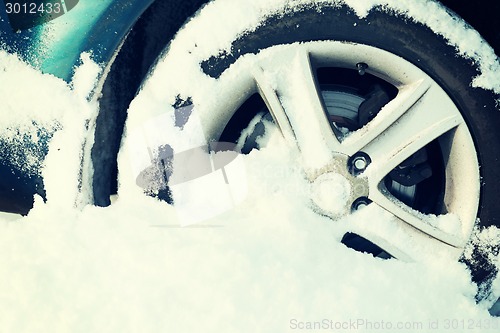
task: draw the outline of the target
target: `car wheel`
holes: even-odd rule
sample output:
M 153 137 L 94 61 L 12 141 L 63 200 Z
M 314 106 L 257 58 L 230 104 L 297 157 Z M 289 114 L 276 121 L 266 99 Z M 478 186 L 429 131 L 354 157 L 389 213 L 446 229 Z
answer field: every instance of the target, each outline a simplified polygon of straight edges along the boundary
M 497 195 L 500 191 L 498 172 L 500 165 L 500 116 L 497 93 L 470 84 L 479 73 L 478 62 L 459 55 L 455 45 L 459 42 L 448 40 L 411 16 L 413 10 L 432 10 L 449 24 L 449 29 L 468 29 L 440 5 L 430 2 L 408 8 L 409 13 L 390 7 L 376 7 L 361 17 L 347 5 L 322 2 L 294 7 L 276 5 L 243 23 L 239 20 L 214 26 L 215 10 L 220 2 L 215 1 L 175 38 L 145 81 L 142 90 L 132 104 L 128 113 L 126 138 L 122 143 L 122 154 L 119 164 L 122 193 L 138 188 L 137 175 L 153 161 L 151 152 L 158 154 L 167 146 L 173 154 L 186 148 L 178 142 L 187 119 L 197 117 L 204 141 L 245 142 L 242 146 L 248 152 L 255 146 L 256 129 L 241 140 L 241 133 L 256 116 L 274 122 L 287 142 L 301 154 L 300 162 L 313 188 L 331 187 L 343 192 L 335 202 L 324 200 L 324 191 L 313 192 L 311 199 L 317 212 L 335 219 L 353 213 L 368 205 L 379 207 L 393 216 L 390 225 L 370 225 L 369 221 L 356 221 L 341 241 L 349 247 L 381 257 L 394 257 L 405 260 L 420 260 L 433 251 L 444 251 L 469 263 L 475 280 L 486 290 L 495 273 L 495 268 L 487 260 L 488 254 L 477 249 L 465 257 L 463 253 L 475 229 L 500 225 Z M 141 191 L 169 202 L 170 197 L 162 179 L 159 186 L 142 185 Z M 244 17 L 245 6 L 230 7 L 235 17 Z

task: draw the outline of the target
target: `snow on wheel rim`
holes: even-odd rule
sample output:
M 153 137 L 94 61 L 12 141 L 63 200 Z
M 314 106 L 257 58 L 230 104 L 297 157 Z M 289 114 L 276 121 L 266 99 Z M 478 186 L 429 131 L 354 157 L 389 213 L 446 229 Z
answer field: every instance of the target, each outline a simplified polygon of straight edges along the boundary
M 425 248 L 433 249 L 442 248 L 456 258 L 460 256 L 475 224 L 479 202 L 479 168 L 473 141 L 459 110 L 438 84 L 414 65 L 399 57 L 377 48 L 359 44 L 329 41 L 275 46 L 254 55 L 243 56 L 216 80 L 208 77 L 199 71 L 199 62 L 181 59 L 185 74 L 173 83 L 163 82 L 161 92 L 156 90 L 163 77 L 172 77 L 180 58 L 166 56 L 157 66 L 130 108 L 125 144 L 121 154 L 120 172 L 121 194 L 138 187 L 132 181 L 143 166 L 151 162 L 147 151 L 168 143 L 176 151 L 218 140 L 225 127 L 238 107 L 253 93 L 260 93 L 282 134 L 292 149 L 299 151 L 305 173 L 311 182 L 323 175 L 338 174 L 349 181 L 351 190 L 343 209 L 322 207 L 322 213 L 337 217 L 346 213 L 359 198 L 367 198 L 391 216 L 389 225 L 372 225 L 357 220 L 350 224 L 351 231 L 377 244 L 395 257 L 406 260 L 418 260 L 424 257 Z M 325 66 L 355 68 L 358 63 L 368 63 L 367 72 L 398 87 L 398 94 L 368 124 L 341 140 L 336 137 L 326 117 L 326 111 L 316 84 L 312 66 Z M 447 215 L 439 216 L 425 215 L 399 202 L 383 186 L 383 178 L 399 164 L 433 140 L 437 140 L 447 154 L 445 204 Z M 176 126 L 173 106 L 180 97 L 192 99 L 195 111 L 184 126 Z M 359 152 L 367 154 L 372 161 L 360 175 L 352 176 L 345 165 L 348 158 Z M 133 147 L 133 160 L 136 165 L 130 169 L 129 148 Z M 141 110 L 135 110 L 133 105 L 141 105 Z

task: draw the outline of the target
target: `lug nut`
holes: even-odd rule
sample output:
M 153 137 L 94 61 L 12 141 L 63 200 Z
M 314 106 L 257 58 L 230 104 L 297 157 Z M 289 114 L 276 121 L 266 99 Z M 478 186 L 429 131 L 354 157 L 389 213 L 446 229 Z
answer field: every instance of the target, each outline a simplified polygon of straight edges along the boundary
M 355 176 L 357 176 L 366 170 L 369 165 L 371 162 L 371 160 L 367 153 L 361 152 L 359 152 L 350 158 L 349 163 L 349 169 L 351 173 Z
M 359 171 L 361 171 L 365 170 L 368 165 L 368 162 L 365 157 L 361 156 L 359 156 L 355 158 L 353 162 L 354 167 Z
M 357 199 L 356 199 L 352 205 L 352 211 L 356 211 L 367 206 L 371 203 L 371 200 L 366 197 L 361 197 Z

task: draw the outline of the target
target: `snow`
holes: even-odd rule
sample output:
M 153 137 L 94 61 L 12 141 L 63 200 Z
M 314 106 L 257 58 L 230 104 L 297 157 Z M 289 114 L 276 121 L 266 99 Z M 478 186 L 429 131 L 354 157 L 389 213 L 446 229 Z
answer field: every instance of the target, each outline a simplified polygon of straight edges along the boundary
M 449 43 L 457 48 L 459 54 L 476 62 L 481 72 L 472 82 L 474 86 L 481 87 L 500 93 L 500 83 L 496 74 L 500 68 L 500 63 L 493 49 L 481 38 L 479 34 L 464 22 L 455 18 L 452 14 L 444 10 L 442 6 L 431 0 L 416 1 L 412 0 L 280 0 L 273 1 L 261 0 L 249 1 L 245 0 L 217 0 L 202 9 L 202 18 L 190 22 L 190 28 L 180 32 L 181 40 L 185 42 L 196 40 L 197 44 L 189 44 L 189 50 L 200 54 L 201 58 L 205 58 L 211 55 L 210 50 L 215 47 L 221 50 L 230 50 L 230 44 L 234 37 L 235 31 L 250 31 L 255 29 L 263 16 L 282 10 L 292 12 L 302 5 L 312 5 L 324 3 L 335 5 L 346 4 L 350 7 L 361 17 L 366 17 L 374 7 L 382 8 L 399 13 L 411 19 L 422 23 L 444 37 Z M 225 20 L 213 20 L 214 17 L 218 17 L 222 11 L 232 15 L 226 15 Z M 204 29 L 208 22 L 211 29 Z
M 330 211 L 335 215 L 340 215 L 344 212 L 346 203 L 349 198 L 351 190 L 351 185 L 344 177 L 339 174 L 333 173 L 325 173 L 320 176 L 314 181 L 311 196 L 313 201 L 325 212 Z
M 16 166 L 22 170 L 31 174 L 37 173 L 41 168 L 40 162 L 45 154 L 36 146 L 43 146 L 43 142 L 61 125 L 61 119 L 73 117 L 75 105 L 83 104 L 72 94 L 68 93 L 68 88 L 64 82 L 52 76 L 39 74 L 36 70 L 25 64 L 20 64 L 16 56 L 2 51 L 0 55 L 0 96 L 2 96 L 2 111 L 0 115 L 0 122 L 2 126 L 0 130 L 0 135 L 3 141 L 9 146 L 20 147 L 15 151 L 22 152 L 19 157 L 14 160 Z M 31 141 L 37 145 L 30 145 Z M 85 101 L 82 108 L 86 105 Z
M 75 71 L 71 84 L 74 91 L 80 98 L 84 98 L 89 99 L 91 94 L 96 87 L 97 82 L 96 79 L 98 77 L 102 70 L 99 65 L 92 61 L 92 54 L 85 52 L 80 55 L 81 64 Z
M 259 139 L 262 149 L 240 157 L 245 166 L 248 187 L 244 194 L 245 198 L 231 209 L 198 223 L 183 227 L 177 209 L 138 192 L 133 175 L 142 167 L 130 165 L 125 155 L 119 158 L 130 166 L 120 177 L 120 197 L 108 208 L 83 205 L 78 191 L 81 155 L 87 138 L 86 126 L 98 110 L 94 100 L 88 100 L 100 70 L 91 60 L 91 55 L 82 55 L 82 66 L 77 70 L 71 86 L 49 75 L 43 75 L 11 55 L 0 50 L 1 136 L 16 140 L 10 129 L 17 128 L 30 135 L 42 127 L 55 132 L 42 171 L 46 185 L 48 202 L 36 196 L 34 209 L 25 217 L 0 219 L 0 331 L 19 332 L 290 332 L 311 328 L 329 331 L 416 331 L 496 332 L 500 326 L 500 318 L 491 317 L 487 310 L 500 294 L 500 278 L 494 280 L 492 296 L 478 304 L 474 301 L 477 290 L 465 265 L 449 258 L 446 253 L 427 253 L 423 248 L 421 261 L 382 260 L 348 249 L 339 242 L 346 231 L 377 232 L 376 227 L 393 234 L 403 242 L 412 242 L 402 229 L 395 228 L 390 215 L 369 205 L 342 221 L 333 221 L 314 212 L 310 197 L 310 184 L 296 164 L 297 152 L 289 147 L 276 128 L 266 123 L 266 135 Z M 204 16 L 179 33 L 179 38 L 171 47 L 173 57 L 188 64 L 218 48 L 227 48 L 235 32 L 258 20 L 262 14 L 279 8 L 283 2 L 219 0 L 203 9 Z M 194 79 L 165 82 L 154 76 L 130 107 L 145 112 L 129 114 L 138 126 L 127 128 L 127 139 L 141 137 L 147 146 L 166 140 L 179 141 L 180 129 L 155 106 L 173 104 L 175 96 L 164 96 L 163 92 L 176 83 L 179 92 L 185 94 L 215 86 L 201 74 L 176 63 L 182 75 Z M 462 54 L 477 58 L 483 71 L 474 83 L 496 91 L 499 80 L 493 74 L 498 62 L 486 45 L 479 43 L 474 51 L 464 44 L 459 46 Z M 409 10 L 420 20 L 432 4 L 425 1 L 354 1 L 346 1 L 362 16 L 371 6 L 385 3 L 401 11 Z M 183 130 L 197 135 L 178 143 L 186 149 L 205 143 L 199 123 L 205 117 L 202 111 L 191 115 Z M 460 40 L 463 24 L 438 11 L 439 21 L 424 15 L 430 25 L 447 24 L 438 31 L 446 31 L 452 43 Z M 497 228 L 490 228 L 473 236 L 475 243 L 485 248 L 499 243 L 500 233 Z M 245 19 L 230 14 L 232 30 L 225 29 L 223 20 L 210 21 L 211 16 L 220 15 L 221 5 L 236 13 L 245 13 Z M 206 20 L 216 23 L 221 34 L 200 30 Z M 188 56 L 179 50 L 192 49 L 190 36 L 200 40 L 196 52 Z M 436 222 L 453 231 L 456 225 L 452 217 Z M 168 138 L 156 138 L 154 126 L 162 126 Z M 222 103 L 215 100 L 205 100 L 201 108 Z M 159 63 L 159 69 L 172 70 L 169 63 Z M 500 267 L 498 253 L 489 259 Z M 288 1 L 290 6 L 311 1 Z M 333 176 L 327 182 L 342 182 Z
M 64 153 L 54 153 L 75 130 L 64 132 L 71 120 L 66 116 L 58 143 L 51 144 L 50 161 L 45 169 L 48 187 L 49 202 L 45 203 L 39 198 L 28 216 L 14 221 L 0 220 L 0 275 L 4 277 L 0 286 L 0 329 L 9 332 L 99 332 L 218 331 L 256 332 L 292 331 L 318 322 L 334 327 L 348 324 L 360 330 L 371 331 L 382 325 L 416 325 L 445 327 L 452 320 L 465 320 L 465 325 L 472 323 L 499 325 L 499 319 L 490 317 L 484 304 L 476 305 L 474 299 L 476 290 L 465 267 L 461 264 L 438 257 L 424 263 L 407 263 L 395 260 L 384 261 L 346 249 L 339 241 L 346 226 L 313 213 L 307 199 L 306 182 L 300 170 L 286 166 L 296 156 L 286 146 L 278 132 L 268 131 L 266 148 L 246 156 L 250 188 L 247 199 L 233 210 L 202 224 L 181 228 L 174 208 L 140 195 L 131 198 L 121 197 L 109 208 L 87 206 L 77 210 L 64 196 L 75 184 L 60 182 L 61 173 L 67 172 L 76 179 L 76 171 Z M 88 114 L 90 105 L 72 103 L 87 94 L 61 87 L 61 82 L 33 71 L 30 75 L 33 81 L 41 79 L 59 108 L 71 110 L 75 114 Z M 37 98 L 13 100 L 9 95 L 12 106 L 32 101 L 31 107 L 36 107 Z M 19 71 L 28 70 L 25 64 L 12 61 L 9 68 Z M 372 219 L 384 219 L 384 215 L 366 211 Z M 23 85 L 23 81 L 12 80 L 12 84 Z

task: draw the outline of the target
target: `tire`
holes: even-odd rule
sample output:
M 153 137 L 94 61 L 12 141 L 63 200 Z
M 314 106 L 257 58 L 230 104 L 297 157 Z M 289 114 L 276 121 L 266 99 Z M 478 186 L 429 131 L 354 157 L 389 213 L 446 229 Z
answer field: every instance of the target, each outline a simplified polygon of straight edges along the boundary
M 500 187 L 500 182 L 498 178 L 500 146 L 500 116 L 498 104 L 499 95 L 484 89 L 472 87 L 471 82 L 480 72 L 474 61 L 457 55 L 457 50 L 443 38 L 424 25 L 397 14 L 392 14 L 379 10 L 374 10 L 365 18 L 360 20 L 352 10 L 345 6 L 338 8 L 325 6 L 321 8 L 321 13 L 315 8 L 307 8 L 282 17 L 278 16 L 267 18 L 266 22 L 256 30 L 241 37 L 233 42 L 230 50 L 227 54 L 214 56 L 206 60 L 202 65 L 205 72 L 216 79 L 242 55 L 255 53 L 275 45 L 318 40 L 339 40 L 372 45 L 400 56 L 417 65 L 440 85 L 457 106 L 464 118 L 472 135 L 477 151 L 481 174 L 480 206 L 478 212 L 478 226 L 480 230 L 492 226 L 500 226 L 500 208 L 496 202 Z M 474 281 L 480 283 L 480 287 L 487 290 L 490 282 L 496 274 L 496 270 L 487 259 L 489 254 L 475 248 L 472 256 L 465 260 L 471 269 Z M 500 246 L 496 244 L 490 249 L 493 253 L 498 252 Z M 480 290 L 480 294 L 488 292 Z
M 222 51 L 214 45 L 211 55 L 203 55 L 202 61 L 192 65 L 202 69 L 205 83 L 229 87 L 221 83 L 231 78 L 236 82 L 249 84 L 244 88 L 227 88 L 231 92 L 221 94 L 220 98 L 228 102 L 218 104 L 225 112 L 211 110 L 202 115 L 208 141 L 236 141 L 240 133 L 256 115 L 247 110 L 267 108 L 273 115 L 274 121 L 286 137 L 292 132 L 274 112 L 266 92 L 274 89 L 261 84 L 255 73 L 245 74 L 251 79 L 237 79 L 233 72 L 246 66 L 240 64 L 251 59 L 264 63 L 264 59 L 292 47 L 307 49 L 317 90 L 324 113 L 335 118 L 331 129 L 339 141 L 343 142 L 335 131 L 347 127 L 350 136 L 382 115 L 382 108 L 404 95 L 402 91 L 411 84 L 398 85 L 407 73 L 397 73 L 388 63 L 393 61 L 411 76 L 413 71 L 431 82 L 431 90 L 439 91 L 439 100 L 445 99 L 450 101 L 459 123 L 432 139 L 417 151 L 413 151 L 379 183 L 367 185 L 366 191 L 349 201 L 349 211 L 372 203 L 379 204 L 373 193 L 379 190 L 405 204 L 404 213 L 397 213 L 399 218 L 413 209 L 419 213 L 441 215 L 448 212 L 458 214 L 466 230 L 465 240 L 472 239 L 473 228 L 478 232 L 492 226 L 500 227 L 500 208 L 497 204 L 497 194 L 500 190 L 497 171 L 500 167 L 500 113 L 498 107 L 499 94 L 489 90 L 472 86 L 472 80 L 480 73 L 479 62 L 459 56 L 452 40 L 448 41 L 425 25 L 396 10 L 389 10 L 376 7 L 361 19 L 348 5 L 333 5 L 318 1 L 314 4 L 293 8 L 274 8 L 261 17 L 259 26 L 249 20 L 245 28 L 241 25 L 239 32 L 228 48 Z M 481 287 L 477 298 L 484 297 L 497 270 L 487 257 L 498 250 L 499 244 L 493 244 L 485 251 L 483 246 L 465 245 L 419 228 L 425 235 L 423 242 L 439 243 L 463 253 L 465 248 L 472 249 L 460 258 L 469 265 L 475 282 Z M 369 177 L 370 163 L 377 166 L 377 149 L 370 149 L 371 142 L 353 151 L 337 155 L 348 166 L 345 171 L 333 170 L 340 173 L 354 185 L 358 178 Z M 342 239 L 349 247 L 381 256 L 405 257 L 386 250 L 387 242 L 370 234 L 364 235 L 355 228 Z M 329 92 L 338 97 L 347 93 L 346 103 L 362 95 L 357 106 L 357 125 L 350 129 L 346 117 L 328 113 L 325 97 Z M 171 102 L 165 108 L 166 112 L 192 104 L 196 110 L 200 100 L 193 88 L 180 83 L 177 91 L 167 88 L 161 100 Z M 397 175 L 396 168 L 403 169 L 410 165 L 410 170 L 416 170 L 424 160 L 429 174 L 414 182 L 404 183 L 403 176 L 414 179 L 410 174 Z M 129 132 L 148 116 L 148 109 L 136 117 L 131 106 L 127 127 Z M 447 17 L 450 22 L 455 20 L 443 7 L 430 3 L 429 8 Z M 148 90 L 148 82 L 161 75 L 169 75 L 157 66 L 143 85 Z M 317 55 L 315 42 L 326 44 L 331 56 Z M 180 59 L 171 55 L 179 51 L 173 43 L 161 60 Z M 461 199 L 449 205 L 449 187 L 458 182 L 453 194 Z M 188 59 L 197 47 L 196 40 L 185 43 L 191 45 L 184 50 Z M 322 80 L 329 72 L 346 79 L 332 82 Z M 98 183 L 103 183 L 100 175 L 109 181 L 110 177 L 96 170 L 94 194 Z M 408 105 L 408 110 L 416 109 L 426 92 Z M 368 81 L 371 88 L 364 91 L 356 75 Z M 318 204 L 318 212 L 335 218 L 328 209 Z M 97 125 L 107 129 L 111 122 L 101 119 Z M 96 131 L 96 142 L 104 142 L 101 131 Z M 361 122 L 361 110 L 368 109 L 365 121 Z M 311 182 L 316 183 L 321 176 L 310 176 Z M 156 191 L 152 195 L 162 199 L 167 198 Z M 419 196 L 407 195 L 412 187 Z M 392 123 L 404 123 L 402 115 Z M 327 74 L 321 74 L 319 68 L 327 68 Z M 334 52 L 344 49 L 342 57 Z M 121 148 L 126 151 L 128 146 L 126 141 Z M 463 204 L 469 209 L 455 208 Z M 389 210 L 390 203 L 381 204 Z M 391 184 L 396 184 L 404 190 L 399 190 Z M 366 54 L 367 60 L 363 59 L 359 54 Z M 440 111 L 433 109 L 429 116 Z M 413 158 L 421 162 L 410 163 Z M 405 196 L 410 196 L 411 201 L 406 201 Z
M 207 0 L 157 0 L 150 6 L 135 24 L 123 44 L 112 65 L 101 90 L 101 97 L 99 101 L 100 112 L 96 120 L 94 140 L 91 151 L 92 176 L 90 181 L 92 190 L 91 197 L 94 204 L 100 206 L 110 206 L 110 196 L 117 193 L 117 165 L 116 161 L 127 113 L 128 106 L 136 94 L 143 80 L 161 52 L 186 20 L 196 12 Z

